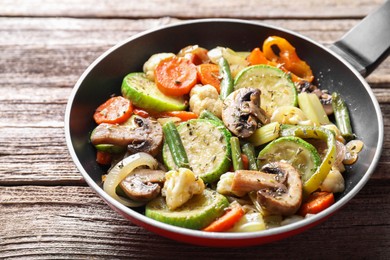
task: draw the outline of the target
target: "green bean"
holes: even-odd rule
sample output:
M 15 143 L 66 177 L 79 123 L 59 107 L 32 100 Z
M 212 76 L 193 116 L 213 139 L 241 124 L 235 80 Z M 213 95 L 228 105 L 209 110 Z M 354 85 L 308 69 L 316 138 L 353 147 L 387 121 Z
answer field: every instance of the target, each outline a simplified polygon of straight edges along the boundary
M 219 68 L 220 76 L 222 77 L 220 85 L 220 98 L 223 100 L 234 90 L 233 79 L 231 75 L 230 67 L 226 59 L 222 57 L 221 57 L 219 61 Z
M 167 143 L 175 163 L 178 168 L 190 168 L 188 158 L 186 152 L 179 134 L 175 125 L 173 121 L 169 121 L 163 125 L 164 138 Z
M 208 110 L 204 110 L 200 113 L 199 118 L 202 119 L 206 119 L 214 121 L 223 125 L 223 121 L 219 118 L 209 111 Z
M 257 160 L 256 159 L 254 147 L 251 143 L 244 143 L 241 148 L 243 153 L 247 156 L 249 164 L 249 170 L 258 170 Z
M 242 170 L 244 169 L 242 160 L 241 153 L 240 143 L 238 137 L 231 137 L 230 140 L 232 156 L 233 168 L 235 171 L 238 170 Z
M 341 133 L 341 134 L 346 140 L 350 140 L 354 137 L 351 126 L 349 112 L 344 100 L 342 99 L 338 93 L 334 92 L 332 95 L 332 105 L 336 122 L 336 124 Z

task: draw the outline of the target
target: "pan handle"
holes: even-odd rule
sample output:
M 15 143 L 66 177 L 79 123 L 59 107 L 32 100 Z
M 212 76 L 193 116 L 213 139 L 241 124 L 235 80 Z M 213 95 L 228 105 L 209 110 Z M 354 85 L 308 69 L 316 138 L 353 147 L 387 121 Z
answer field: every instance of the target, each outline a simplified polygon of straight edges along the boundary
M 358 70 L 360 74 L 366 77 L 390 54 L 390 0 L 387 0 L 384 4 L 366 17 L 357 25 L 344 35 L 341 39 L 330 46 L 330 49 L 337 53 L 346 60 L 354 67 Z

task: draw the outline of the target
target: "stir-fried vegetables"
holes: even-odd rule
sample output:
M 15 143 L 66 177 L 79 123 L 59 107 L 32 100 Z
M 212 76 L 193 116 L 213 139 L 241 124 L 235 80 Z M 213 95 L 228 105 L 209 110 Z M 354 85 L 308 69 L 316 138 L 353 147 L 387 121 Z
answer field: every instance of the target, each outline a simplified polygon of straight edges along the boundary
M 330 207 L 335 201 L 334 193 L 344 192 L 345 186 L 345 165 L 354 163 L 363 147 L 363 142 L 355 138 L 347 105 L 339 93 L 330 93 L 318 87 L 309 64 L 300 59 L 294 46 L 285 39 L 277 36 L 269 36 L 262 45 L 242 52 L 219 46 L 208 50 L 197 45 L 187 46 L 175 53 L 169 52 L 152 54 L 143 66 L 143 72 L 130 72 L 124 79 L 121 88 L 123 96 L 111 97 L 95 110 L 93 117 L 97 125 L 91 132 L 91 142 L 97 150 L 97 162 L 102 165 L 112 165 L 103 179 L 103 188 L 112 198 L 129 207 L 145 207 L 145 215 L 156 220 L 180 227 L 203 230 L 209 232 L 253 232 L 288 224 Z

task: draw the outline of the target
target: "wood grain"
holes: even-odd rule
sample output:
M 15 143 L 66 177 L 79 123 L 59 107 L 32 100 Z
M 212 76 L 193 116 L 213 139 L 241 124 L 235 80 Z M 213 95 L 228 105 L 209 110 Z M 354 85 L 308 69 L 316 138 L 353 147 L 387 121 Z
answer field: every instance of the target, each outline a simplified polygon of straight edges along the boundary
M 105 51 L 114 45 L 142 31 L 195 18 L 226 17 L 251 20 L 293 30 L 328 46 L 337 40 L 369 13 L 381 4 L 384 0 L 340 0 L 304 1 L 277 0 L 266 2 L 259 0 L 245 0 L 208 1 L 202 0 L 174 1 L 153 0 L 145 1 L 98 0 L 70 1 L 42 0 L 0 0 L 0 249 L 0 259 L 189 259 L 193 258 L 212 259 L 251 259 L 255 258 L 288 259 L 390 259 L 389 189 L 390 181 L 390 57 L 367 79 L 379 102 L 383 113 L 385 126 L 384 147 L 379 165 L 364 188 L 342 209 L 324 223 L 302 234 L 271 244 L 246 248 L 232 248 L 220 249 L 187 245 L 163 238 L 129 222 L 112 210 L 87 186 L 68 154 L 64 134 L 64 114 L 67 101 L 73 86 L 86 68 Z
M 115 0 L 101 0 L 97 1 L 89 0 L 82 1 L 72 0 L 65 1 L 47 0 L 32 1 L 26 0 L 0 0 L 0 14 L 6 16 L 46 16 L 87 17 L 110 18 L 114 17 L 135 18 L 152 18 L 169 16 L 183 18 L 226 17 L 261 18 L 289 18 L 293 17 L 306 18 L 316 17 L 321 18 L 354 17 L 363 17 L 380 5 L 383 1 L 379 0 L 365 1 L 366 0 L 350 1 L 329 0 L 319 1 L 306 1 L 302 0 L 292 3 L 288 0 L 273 0 L 272 3 L 265 3 L 261 0 L 247 0 L 243 2 L 232 0 L 217 1 L 199 0 L 173 1 L 156 0 L 142 1 L 131 0 L 127 1 Z
M 390 245 L 390 221 L 387 214 L 390 210 L 388 189 L 389 181 L 370 181 L 367 185 L 348 205 L 322 224 L 297 236 L 285 240 L 270 244 L 242 249 L 232 248 L 218 249 L 207 247 L 201 247 L 178 243 L 161 237 L 131 223 L 113 211 L 87 187 L 80 187 L 58 186 L 53 187 L 35 186 L 0 187 L 0 251 L 0 255 L 6 258 L 17 256 L 37 259 L 52 258 L 82 259 L 87 256 L 98 259 L 109 258 L 124 258 L 135 257 L 139 259 L 148 258 L 168 259 L 174 256 L 178 259 L 191 259 L 194 255 L 198 258 L 205 259 L 228 259 L 249 258 L 249 256 L 261 255 L 264 259 L 268 258 L 277 259 L 286 258 L 293 259 L 300 258 L 304 255 L 311 259 L 326 259 L 326 249 L 332 248 L 336 253 L 336 258 L 351 259 L 377 259 L 384 255 L 380 250 L 387 250 Z M 366 249 L 375 248 L 375 250 L 359 250 L 356 238 L 363 236 L 368 229 L 372 232 L 376 232 L 376 240 L 366 241 Z M 296 245 L 304 244 L 306 249 Z M 346 243 L 340 244 L 340 239 Z M 148 241 L 147 247 L 144 241 Z

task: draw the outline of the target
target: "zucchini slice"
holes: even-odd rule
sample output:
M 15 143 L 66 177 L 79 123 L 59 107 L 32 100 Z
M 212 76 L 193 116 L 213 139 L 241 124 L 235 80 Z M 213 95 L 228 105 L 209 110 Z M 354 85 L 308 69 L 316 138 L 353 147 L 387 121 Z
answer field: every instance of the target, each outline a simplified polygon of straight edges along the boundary
M 166 204 L 164 197 L 160 196 L 150 202 L 146 205 L 145 212 L 146 216 L 161 222 L 181 227 L 198 230 L 207 226 L 217 218 L 223 215 L 224 211 L 229 205 L 227 198 L 213 190 L 205 189 L 203 193 L 199 195 L 196 195 L 183 205 L 173 211 L 169 210 Z
M 170 111 L 185 110 L 187 106 L 186 100 L 181 97 L 171 97 L 164 94 L 159 90 L 155 83 L 147 78 L 145 73 L 139 72 L 127 74 L 123 80 L 121 89 L 122 95 L 132 101 L 135 106 L 148 110 L 157 111 L 161 112 L 164 111 Z
M 181 123 L 177 128 L 182 142 L 188 158 L 190 168 L 196 176 L 201 177 L 205 183 L 212 183 L 218 180 L 221 174 L 225 173 L 229 169 L 231 160 L 230 133 L 226 128 L 219 123 L 211 120 L 201 119 L 194 119 Z M 164 163 L 169 170 L 175 169 L 176 167 L 167 143 L 164 141 L 163 152 L 163 157 Z
M 273 112 L 279 107 L 288 105 L 297 106 L 297 91 L 293 82 L 288 74 L 278 68 L 266 65 L 253 65 L 242 70 L 236 77 L 234 84 L 234 88 L 235 90 L 246 87 L 257 88 L 261 90 L 261 108 L 264 109 L 268 116 L 271 117 Z
M 259 168 L 263 167 L 265 164 L 273 162 L 282 160 L 286 161 L 295 167 L 301 174 L 302 181 L 303 183 L 307 180 L 314 174 L 321 163 L 321 158 L 318 152 L 314 146 L 309 143 L 298 137 L 290 136 L 282 137 L 275 140 L 270 143 L 262 150 L 260 152 L 258 156 L 258 162 Z

